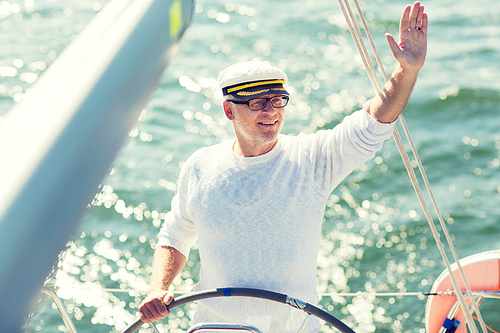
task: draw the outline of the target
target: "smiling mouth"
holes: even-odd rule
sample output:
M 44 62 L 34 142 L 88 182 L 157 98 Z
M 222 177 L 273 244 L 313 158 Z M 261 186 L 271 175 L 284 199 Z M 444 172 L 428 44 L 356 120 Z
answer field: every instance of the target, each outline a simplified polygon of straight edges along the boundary
M 273 125 L 277 123 L 277 120 L 273 121 L 267 121 L 259 122 L 259 124 L 264 125 Z

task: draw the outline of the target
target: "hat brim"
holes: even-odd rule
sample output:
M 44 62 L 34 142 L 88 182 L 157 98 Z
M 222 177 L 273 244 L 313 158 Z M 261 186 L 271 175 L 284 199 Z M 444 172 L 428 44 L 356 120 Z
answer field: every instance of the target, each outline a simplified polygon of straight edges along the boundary
M 283 86 L 283 80 L 271 80 L 269 81 L 260 81 L 250 82 L 242 84 L 237 85 L 223 89 L 224 95 L 230 95 L 234 98 L 238 99 L 245 100 L 267 95 L 273 94 L 277 94 L 290 95 Z

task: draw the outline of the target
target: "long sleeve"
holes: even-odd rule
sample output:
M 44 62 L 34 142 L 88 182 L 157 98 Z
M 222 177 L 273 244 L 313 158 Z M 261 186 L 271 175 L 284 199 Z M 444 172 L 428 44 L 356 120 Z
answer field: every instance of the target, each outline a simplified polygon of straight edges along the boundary
M 181 172 L 178 183 L 178 191 L 172 200 L 171 211 L 166 214 L 165 221 L 158 235 L 159 240 L 158 243 L 159 246 L 169 246 L 174 248 L 183 254 L 187 259 L 191 248 L 197 239 L 197 230 L 194 222 L 195 218 L 194 213 L 189 208 L 189 199 L 191 191 L 190 187 L 194 186 L 193 181 L 190 177 L 192 173 L 188 167 L 184 167 Z
M 393 131 L 394 123 L 387 124 L 378 122 L 366 112 L 367 102 L 364 108 L 344 118 L 343 122 L 332 129 L 319 131 L 314 134 L 306 135 L 302 134 L 298 136 L 294 146 L 297 151 L 297 158 L 304 160 L 302 164 L 307 165 L 313 170 L 311 174 L 312 182 L 321 196 L 328 196 L 340 182 L 352 172 L 374 156 L 382 147 L 385 140 L 390 137 Z

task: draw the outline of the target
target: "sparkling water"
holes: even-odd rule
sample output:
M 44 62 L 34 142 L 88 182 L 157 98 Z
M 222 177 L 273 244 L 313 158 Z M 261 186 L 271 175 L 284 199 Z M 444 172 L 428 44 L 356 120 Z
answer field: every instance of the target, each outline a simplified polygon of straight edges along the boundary
M 55 286 L 79 332 L 101 332 L 120 331 L 136 318 L 137 308 L 146 294 L 157 233 L 176 189 L 176 182 L 183 162 L 197 149 L 235 136 L 231 124 L 223 115 L 216 77 L 218 72 L 234 62 L 255 59 L 268 61 L 286 71 L 290 80 L 291 99 L 286 113 L 285 134 L 294 134 L 332 127 L 374 95 L 337 2 L 285 0 L 266 1 L 196 0 L 193 23 L 184 36 L 179 53 L 170 64 L 118 156 L 86 216 L 47 283 Z M 500 248 L 499 227 L 500 203 L 500 137 L 498 115 L 500 108 L 500 8 L 497 0 L 431 0 L 423 3 L 430 17 L 428 56 L 404 116 L 460 257 Z M 332 194 L 326 208 L 322 245 L 318 262 L 318 293 L 335 295 L 322 297 L 319 305 L 360 332 L 424 332 L 425 296 L 346 296 L 341 293 L 426 292 L 445 267 L 393 140 L 389 139 L 375 158 L 350 175 Z M 0 125 L 11 106 L 20 102 L 33 83 L 107 2 L 90 0 L 16 0 L 0 1 Z M 398 34 L 398 21 L 406 2 L 399 0 L 378 0 L 360 2 L 386 70 L 391 73 L 395 63 L 383 33 Z M 48 297 L 40 296 L 27 332 L 66 332 L 63 323 Z M 177 292 L 191 291 L 198 278 L 199 258 L 195 248 L 175 286 Z M 160 328 L 178 332 L 187 328 L 194 304 L 175 309 L 170 320 L 163 320 Z M 500 328 L 498 304 L 485 300 L 483 317 L 491 328 Z M 325 325 L 321 331 L 330 332 L 331 328 Z

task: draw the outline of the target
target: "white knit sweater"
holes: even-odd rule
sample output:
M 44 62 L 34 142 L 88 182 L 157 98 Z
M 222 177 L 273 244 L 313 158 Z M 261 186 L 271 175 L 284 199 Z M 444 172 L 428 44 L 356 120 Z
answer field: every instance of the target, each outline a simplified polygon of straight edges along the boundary
M 373 156 L 382 147 L 383 141 L 392 134 L 393 124 L 383 124 L 376 121 L 362 109 L 345 118 L 343 122 L 331 130 L 322 131 L 309 135 L 288 136 L 280 135 L 276 147 L 266 154 L 255 157 L 240 157 L 232 151 L 233 140 L 198 150 L 188 159 L 181 172 L 178 184 L 178 192 L 173 199 L 171 209 L 160 232 L 158 245 L 174 247 L 187 257 L 191 246 L 198 240 L 201 263 L 200 279 L 196 290 L 226 287 L 253 287 L 279 292 L 316 305 L 318 298 L 316 291 L 316 263 L 326 202 L 333 189 L 349 174 Z M 263 332 L 296 332 L 302 323 L 303 313 L 289 306 L 255 299 L 229 297 L 221 299 L 212 299 L 199 302 L 193 322 L 221 322 L 244 323 L 256 326 Z M 319 328 L 319 320 L 309 320 L 306 332 L 316 332 Z

